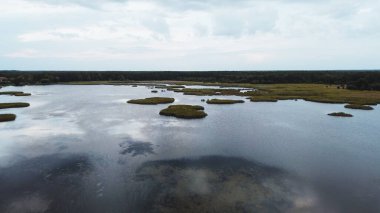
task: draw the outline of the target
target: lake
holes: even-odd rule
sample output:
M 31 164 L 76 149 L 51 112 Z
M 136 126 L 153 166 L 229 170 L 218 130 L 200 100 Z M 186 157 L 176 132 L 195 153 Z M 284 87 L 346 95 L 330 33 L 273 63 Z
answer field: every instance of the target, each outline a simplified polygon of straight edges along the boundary
M 16 113 L 17 121 L 0 123 L 0 212 L 186 212 L 207 210 L 214 212 L 380 212 L 380 109 L 377 105 L 373 111 L 345 109 L 343 104 L 326 104 L 291 100 L 274 103 L 258 103 L 248 102 L 231 105 L 209 105 L 200 100 L 217 97 L 199 96 L 189 96 L 169 91 L 154 94 L 146 87 L 99 85 L 84 86 L 76 85 L 53 85 L 43 86 L 5 87 L 1 91 L 21 91 L 33 94 L 28 97 L 0 96 L 0 102 L 27 102 L 31 104 L 29 108 L 3 109 L 0 113 Z M 208 116 L 203 119 L 186 120 L 158 115 L 160 110 L 166 108 L 166 104 L 153 106 L 126 104 L 127 100 L 158 96 L 176 98 L 175 104 L 203 105 Z M 353 118 L 330 117 L 325 114 L 342 111 L 354 114 Z M 245 97 L 224 96 L 218 98 L 241 99 Z

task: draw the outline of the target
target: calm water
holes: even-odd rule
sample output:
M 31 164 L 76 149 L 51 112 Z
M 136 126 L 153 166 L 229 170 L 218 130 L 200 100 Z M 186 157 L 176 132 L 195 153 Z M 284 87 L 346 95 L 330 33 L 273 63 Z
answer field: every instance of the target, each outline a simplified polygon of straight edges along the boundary
M 195 209 L 194 200 L 187 200 L 189 193 L 200 199 L 196 204 L 199 211 L 204 203 L 213 202 L 211 212 L 222 208 L 223 199 L 232 200 L 242 194 L 238 207 L 235 202 L 232 210 L 239 212 L 262 209 L 268 212 L 380 212 L 380 108 L 376 106 L 374 111 L 346 110 L 341 104 L 323 104 L 301 101 L 281 101 L 277 103 L 247 103 L 224 106 L 204 104 L 201 99 L 210 97 L 188 96 L 168 91 L 152 94 L 147 87 L 115 86 L 72 86 L 56 85 L 47 86 L 5 87 L 1 91 L 15 90 L 33 93 L 30 97 L 0 96 L 0 102 L 30 102 L 30 108 L 14 109 L 3 109 L 0 113 L 14 113 L 18 115 L 15 122 L 0 123 L 0 212 L 167 212 L 189 205 L 189 209 Z M 204 120 L 186 120 L 161 116 L 157 113 L 167 105 L 148 106 L 127 104 L 126 100 L 153 96 L 175 97 L 177 104 L 194 104 L 203 105 L 208 115 Z M 354 118 L 340 118 L 325 116 L 328 112 L 344 111 L 353 114 Z M 235 180 L 240 180 L 245 187 L 251 186 L 252 190 L 242 192 Z M 219 193 L 234 194 L 231 198 L 220 198 Z M 251 198 L 259 195 L 264 190 L 270 191 L 265 197 Z M 228 186 L 230 191 L 219 191 Z M 241 99 L 238 97 L 222 97 L 226 98 Z M 169 193 L 173 197 L 168 201 Z

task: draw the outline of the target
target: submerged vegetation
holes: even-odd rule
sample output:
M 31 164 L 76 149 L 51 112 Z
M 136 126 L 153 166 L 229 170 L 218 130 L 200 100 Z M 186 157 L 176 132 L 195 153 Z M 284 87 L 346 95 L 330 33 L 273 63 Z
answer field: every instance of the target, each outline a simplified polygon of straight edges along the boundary
M 343 117 L 353 117 L 353 115 L 347 113 L 341 112 L 333 112 L 335 113 L 331 113 L 327 114 L 330 116 Z
M 151 184 L 147 193 L 151 195 L 146 205 L 143 205 L 141 212 L 181 212 L 185 213 L 190 212 L 299 212 L 302 207 L 293 205 L 297 199 L 300 199 L 303 194 L 298 194 L 294 191 L 304 189 L 304 185 L 300 184 L 295 188 L 291 185 L 291 181 L 297 181 L 296 177 L 292 177 L 282 170 L 259 163 L 253 162 L 240 158 L 216 156 L 207 156 L 197 159 L 177 159 L 171 160 L 149 161 L 143 164 L 136 171 L 136 179 L 142 185 Z
M 152 98 L 138 99 L 129 100 L 127 103 L 135 104 L 150 105 L 165 104 L 169 103 L 173 103 L 175 100 L 174 98 L 160 97 L 150 97 Z
M 132 155 L 132 157 L 142 155 L 146 156 L 150 154 L 155 154 L 153 146 L 153 144 L 149 142 L 135 142 L 131 143 L 124 143 L 120 144 L 120 146 L 122 149 L 119 153 L 123 155 L 127 154 L 127 153 Z
M 207 115 L 204 111 L 204 107 L 196 105 L 172 105 L 167 108 L 162 110 L 161 110 L 159 114 L 161 115 L 168 116 L 173 116 L 179 118 L 190 119 L 203 118 L 207 116 Z
M 210 99 L 209 101 L 208 99 L 206 103 L 209 104 L 231 104 L 240 103 L 244 103 L 244 101 L 242 100 L 237 100 L 221 99 Z
M 0 122 L 14 121 L 16 119 L 16 115 L 14 114 L 0 114 Z
M 344 106 L 346 108 L 353 109 L 368 110 L 373 110 L 374 108 L 370 106 L 363 105 L 353 104 L 349 104 Z
M 0 95 L 4 95 L 19 96 L 31 96 L 31 95 L 30 93 L 26 93 L 18 91 L 3 91 L 5 92 L 0 92 Z
M 31 105 L 28 103 L 16 102 L 18 103 L 0 103 L 0 109 L 13 108 L 19 108 L 28 107 Z

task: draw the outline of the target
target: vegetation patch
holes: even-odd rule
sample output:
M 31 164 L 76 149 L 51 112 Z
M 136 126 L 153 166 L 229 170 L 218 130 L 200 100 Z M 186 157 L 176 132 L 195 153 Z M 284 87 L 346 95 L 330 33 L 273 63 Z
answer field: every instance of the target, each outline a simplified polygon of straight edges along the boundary
M 221 99 L 210 99 L 209 101 L 208 99 L 206 103 L 209 104 L 229 104 L 244 103 L 244 101 L 242 100 L 237 100 Z
M 186 87 L 182 85 L 170 85 L 168 86 L 157 86 L 154 88 L 161 89 L 166 89 L 170 91 L 175 91 L 173 90 L 182 89 Z
M 299 78 L 299 76 L 306 75 L 313 78 L 322 76 L 323 73 L 318 72 L 318 75 L 310 74 L 314 72 L 307 72 L 300 75 L 300 73 L 285 72 L 280 75 L 287 73 L 283 76 L 290 80 L 291 83 L 280 83 L 284 81 L 273 81 L 268 77 L 273 74 L 274 79 L 280 73 L 260 73 L 256 72 L 248 75 L 257 75 L 251 83 L 243 83 L 225 79 L 217 82 L 215 79 L 213 81 L 209 79 L 210 82 L 188 81 L 158 81 L 163 85 L 156 85 L 165 88 L 178 92 L 188 95 L 210 96 L 217 95 L 229 95 L 247 97 L 253 97 L 254 100 L 265 100 L 264 97 L 271 99 L 282 100 L 288 100 L 301 99 L 309 101 L 324 103 L 356 104 L 359 105 L 376 105 L 380 103 L 380 91 L 375 91 L 374 85 L 370 86 L 372 90 L 363 90 L 368 87 L 364 85 L 360 86 L 348 83 L 339 83 L 333 80 L 332 76 L 337 75 L 343 75 L 335 80 L 340 80 L 344 77 L 351 76 L 356 81 L 360 75 L 380 75 L 376 72 L 370 73 L 357 73 L 351 72 L 347 73 L 337 72 L 325 72 L 324 80 L 312 81 L 306 81 Z M 219 88 L 215 89 L 205 88 L 198 89 L 194 88 L 182 88 L 187 85 L 208 86 L 231 87 L 236 87 L 236 89 L 226 88 Z M 141 81 L 140 84 L 144 83 L 147 84 L 147 81 Z M 248 89 L 253 89 L 255 90 L 245 92 Z M 257 96 L 263 96 L 262 99 L 257 98 Z M 263 77 L 262 81 L 256 79 Z M 100 84 L 105 82 L 94 82 Z M 333 84 L 326 84 L 331 81 Z M 320 82 L 325 84 L 316 83 L 314 82 Z M 249 74 L 244 72 L 244 75 Z M 294 78 L 289 78 L 293 75 Z M 165 85 L 170 84 L 170 86 Z
M 17 102 L 15 103 L 0 103 L 0 109 L 13 108 L 19 108 L 28 107 L 31 105 L 28 103 Z
M 185 89 L 180 89 L 172 90 L 176 92 L 181 92 L 185 95 L 189 95 L 206 96 L 212 96 L 216 95 L 225 96 L 247 96 L 254 95 L 253 91 L 251 92 L 241 92 L 241 90 L 239 89 L 216 89 L 204 88 L 200 89 L 188 88 L 183 88 Z
M 255 95 L 253 95 L 253 99 L 257 99 L 260 95 L 263 99 L 266 98 L 281 100 L 302 99 L 309 101 L 324 103 L 346 103 L 360 105 L 375 105 L 380 103 L 380 92 L 376 91 L 367 91 L 351 90 L 339 87 L 335 85 L 311 84 L 268 84 L 264 85 L 263 84 L 259 85 L 255 85 L 257 90 Z
M 183 213 L 198 212 L 296 212 L 302 211 L 305 207 L 294 206 L 295 202 L 306 195 L 294 193 L 298 190 L 301 191 L 306 187 L 296 178 L 279 169 L 255 162 L 251 162 L 240 158 L 216 156 L 207 156 L 196 159 L 180 159 L 153 161 L 149 161 L 142 164 L 136 171 L 136 175 L 135 179 L 142 185 L 150 184 L 147 194 L 150 195 L 142 207 L 141 212 L 179 212 Z M 312 211 L 313 205 L 307 208 Z M 291 185 L 292 182 L 300 183 Z
M 220 95 L 243 96 L 248 97 L 254 102 L 266 101 L 274 102 L 280 100 L 293 100 L 302 99 L 308 101 L 324 103 L 338 103 L 345 104 L 343 103 L 362 105 L 375 105 L 380 103 L 380 91 L 354 90 L 349 90 L 344 87 L 335 85 L 313 84 L 239 84 L 219 83 L 185 82 L 176 82 L 185 85 L 194 85 L 234 87 L 241 87 L 236 89 L 214 89 L 206 88 L 196 89 L 192 88 L 176 89 L 173 91 L 182 93 L 186 95 L 209 96 Z M 240 88 L 255 88 L 255 90 L 245 92 Z
M 160 97 L 150 97 L 152 98 L 138 99 L 129 100 L 127 103 L 135 104 L 150 105 L 165 104 L 169 103 L 173 103 L 175 100 L 174 98 Z
M 249 98 L 251 102 L 277 102 L 278 100 L 277 98 L 262 96 L 253 96 L 255 97 L 251 97 Z
M 26 93 L 18 91 L 7 91 L 3 92 L 0 92 L 0 95 L 4 95 L 19 96 L 31 96 L 31 95 L 30 93 Z
M 349 104 L 344 106 L 346 108 L 353 109 L 368 110 L 373 110 L 374 108 L 370 106 L 364 105 L 353 104 Z
M 172 105 L 167 108 L 162 110 L 161 110 L 159 114 L 161 115 L 168 116 L 173 116 L 178 118 L 191 119 L 203 118 L 207 116 L 207 115 L 204 111 L 204 107 L 196 105 Z
M 239 87 L 236 89 L 213 89 L 207 88 L 195 89 L 191 88 L 179 89 L 173 90 L 176 92 L 181 92 L 185 95 L 214 96 L 212 95 L 228 95 L 248 97 L 253 101 L 271 101 L 273 102 L 279 100 L 293 100 L 302 99 L 308 101 L 323 103 L 330 103 L 366 105 L 376 105 L 380 103 L 380 91 L 358 90 L 351 90 L 344 86 L 338 85 L 316 84 L 260 84 L 238 83 L 217 83 L 195 82 L 190 82 L 180 81 L 178 82 L 165 82 L 168 83 L 172 83 L 184 85 L 212 86 L 229 87 Z M 251 88 L 255 90 L 245 92 L 240 88 Z
M 14 114 L 0 114 L 0 122 L 4 122 L 13 121 L 16 119 L 16 115 Z
M 327 114 L 330 116 L 343 117 L 353 117 L 353 115 L 347 113 L 341 112 L 333 112 L 335 113 L 331 113 Z
M 153 144 L 149 142 L 139 142 L 127 143 L 123 142 L 125 143 L 120 144 L 120 146 L 122 149 L 119 153 L 123 155 L 127 154 L 127 153 L 132 155 L 132 157 L 142 155 L 146 156 L 150 154 L 155 154 L 154 151 Z

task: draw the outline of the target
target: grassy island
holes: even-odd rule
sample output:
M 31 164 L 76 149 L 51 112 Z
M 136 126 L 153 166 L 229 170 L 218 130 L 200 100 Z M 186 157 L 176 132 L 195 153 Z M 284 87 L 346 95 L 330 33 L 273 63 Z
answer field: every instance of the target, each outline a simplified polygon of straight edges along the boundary
M 18 91 L 7 91 L 3 92 L 0 92 L 0 95 L 4 95 L 19 96 L 31 96 L 31 95 L 30 93 L 26 93 Z
M 28 103 L 17 102 L 15 103 L 0 103 L 0 109 L 13 108 L 19 108 L 28 107 L 31 105 Z
M 221 99 L 209 99 L 211 100 L 207 100 L 206 103 L 209 104 L 229 104 L 244 103 L 244 101 L 242 100 L 237 100 Z
M 207 116 L 207 115 L 204 111 L 204 107 L 196 105 L 172 105 L 167 108 L 162 110 L 161 110 L 159 114 L 161 115 L 168 116 L 173 116 L 178 118 L 191 119 L 203 118 Z
M 173 103 L 175 100 L 174 98 L 160 97 L 150 97 L 152 98 L 138 99 L 129 100 L 127 103 L 135 104 L 150 105 L 165 104 L 169 103 Z
M 14 121 L 16 119 L 16 115 L 14 114 L 0 114 L 0 122 Z
M 223 96 L 247 96 L 254 95 L 253 91 L 243 93 L 240 89 L 216 89 L 204 88 L 200 89 L 188 88 L 185 88 L 181 89 L 175 89 L 172 91 L 182 93 L 185 95 L 207 96 L 212 96 L 216 95 Z
M 31 93 L 27 93 L 21 92 L 22 93 L 17 93 L 13 95 L 15 96 L 31 96 Z
M 279 100 L 277 99 L 272 97 L 258 96 L 254 96 L 256 97 L 251 97 L 249 98 L 251 102 L 276 102 Z
M 370 106 L 355 104 L 350 104 L 343 106 L 346 108 L 353 109 L 368 110 L 373 110 L 374 108 Z
M 327 114 L 330 116 L 343 117 L 353 117 L 353 115 L 347 113 L 341 112 L 333 112 L 335 113 L 331 113 Z
M 157 86 L 154 88 L 159 89 L 167 89 L 168 91 L 172 91 L 185 88 L 185 86 L 181 85 L 172 85 L 166 86 L 167 85 L 163 86 Z

